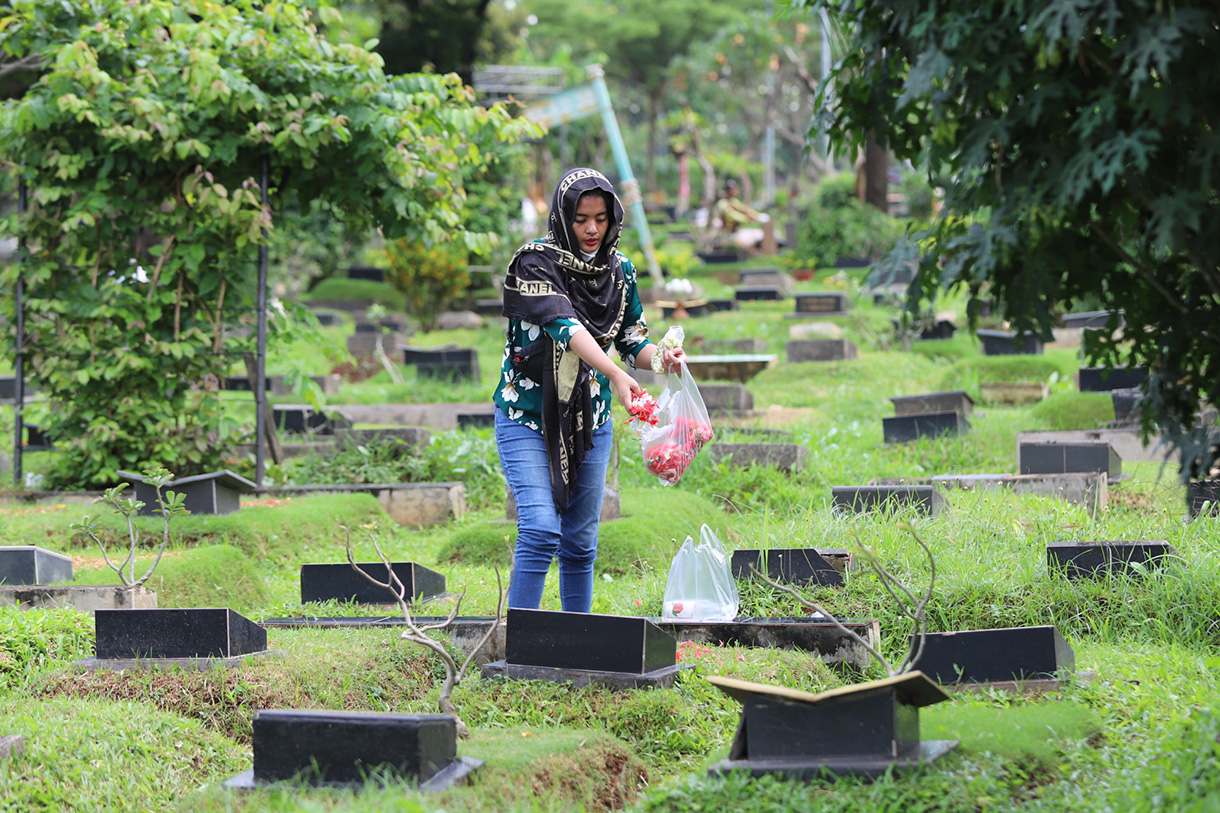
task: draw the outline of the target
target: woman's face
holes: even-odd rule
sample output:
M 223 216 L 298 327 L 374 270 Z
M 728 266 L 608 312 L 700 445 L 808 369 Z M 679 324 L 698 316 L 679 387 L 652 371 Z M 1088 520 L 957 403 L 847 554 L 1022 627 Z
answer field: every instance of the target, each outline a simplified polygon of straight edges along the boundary
M 579 199 L 571 227 L 579 249 L 586 253 L 596 253 L 608 232 L 609 225 L 609 216 L 604 196 L 597 194 L 586 194 Z

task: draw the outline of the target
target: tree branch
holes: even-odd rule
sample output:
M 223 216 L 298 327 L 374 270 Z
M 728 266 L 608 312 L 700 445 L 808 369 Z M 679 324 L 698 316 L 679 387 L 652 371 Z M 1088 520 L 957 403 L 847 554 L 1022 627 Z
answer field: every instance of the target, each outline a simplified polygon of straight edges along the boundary
M 1099 237 L 1121 258 L 1133 267 L 1141 277 L 1161 295 L 1169 305 L 1182 314 L 1190 314 L 1190 308 L 1165 287 L 1139 259 L 1122 248 L 1112 236 L 1097 223 L 1089 223 L 1090 230 Z

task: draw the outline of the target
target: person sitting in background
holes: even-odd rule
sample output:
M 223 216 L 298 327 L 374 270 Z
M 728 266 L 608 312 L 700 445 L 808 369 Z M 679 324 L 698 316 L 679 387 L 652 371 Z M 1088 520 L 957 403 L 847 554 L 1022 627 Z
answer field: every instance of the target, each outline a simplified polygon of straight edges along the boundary
M 760 246 L 764 238 L 764 230 L 760 227 L 747 225 L 753 223 L 758 224 L 769 220 L 768 216 L 758 212 L 747 205 L 738 198 L 737 182 L 729 178 L 725 184 L 723 195 L 716 202 L 714 212 L 719 224 L 722 242 L 730 242 L 737 248 L 753 252 Z

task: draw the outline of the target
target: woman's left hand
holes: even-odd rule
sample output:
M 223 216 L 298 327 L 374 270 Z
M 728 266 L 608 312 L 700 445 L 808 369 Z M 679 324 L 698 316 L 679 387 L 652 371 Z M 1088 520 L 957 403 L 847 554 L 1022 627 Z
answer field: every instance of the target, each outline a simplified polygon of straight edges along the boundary
M 681 369 L 681 365 L 686 361 L 686 354 L 683 348 L 680 347 L 672 349 L 667 349 L 663 351 L 662 360 L 662 366 L 668 372 L 679 373 Z

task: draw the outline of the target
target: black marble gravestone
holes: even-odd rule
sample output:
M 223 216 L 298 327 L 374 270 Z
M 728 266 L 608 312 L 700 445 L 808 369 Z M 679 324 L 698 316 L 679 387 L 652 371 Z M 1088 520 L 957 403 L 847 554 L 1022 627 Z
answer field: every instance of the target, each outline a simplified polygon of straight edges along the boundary
M 73 576 L 73 565 L 70 557 L 35 546 L 0 546 L 0 584 L 13 585 L 48 585 L 56 582 L 72 580 Z
M 964 415 L 956 411 L 945 411 L 902 415 L 883 418 L 883 434 L 885 443 L 904 443 L 927 437 L 938 437 L 948 435 L 955 436 L 968 433 L 971 427 Z
M 484 412 L 459 412 L 456 417 L 457 423 L 457 428 L 461 429 L 476 428 L 488 428 L 494 426 L 494 411 L 488 411 Z
M 1125 389 L 1138 388 L 1147 376 L 1147 368 L 1141 367 L 1132 368 L 1079 368 L 1079 391 L 1084 392 L 1104 392 L 1119 389 Z
M 1043 350 L 1042 342 L 1035 335 L 1029 334 L 1020 337 L 1014 332 L 979 329 L 976 333 L 981 343 L 983 354 L 987 356 L 1025 354 L 1042 354 Z
M 869 486 L 837 486 L 832 488 L 832 504 L 834 508 L 860 512 L 890 508 L 897 510 L 911 505 L 920 513 L 935 516 L 943 509 L 944 497 L 932 485 L 887 485 Z
M 54 448 L 54 439 L 48 434 L 43 432 L 38 425 L 26 423 L 24 426 L 26 438 L 23 447 L 25 451 L 37 451 L 50 450 Z
M 244 788 L 291 780 L 302 781 L 311 786 L 363 785 L 375 771 L 420 782 L 420 790 L 441 790 L 483 763 L 479 760 L 457 757 L 456 718 L 451 715 L 302 710 L 258 710 L 253 719 L 253 770 L 226 782 L 226 786 Z
M 16 395 L 16 385 L 17 383 L 15 375 L 0 375 L 0 401 L 11 401 L 15 399 Z M 23 397 L 28 398 L 35 393 L 35 389 L 31 382 L 26 381 L 23 390 Z
M 1113 312 L 1105 310 L 1064 314 L 1062 318 L 1065 328 L 1102 328 L 1106 327 Z M 1119 327 L 1124 326 L 1125 320 L 1120 310 L 1115 324 Z
M 1220 479 L 1207 479 L 1203 480 L 1192 480 L 1187 487 L 1187 502 L 1190 517 L 1197 517 L 1207 508 L 1207 513 L 1214 515 L 1220 514 Z
M 408 347 L 403 350 L 404 363 L 415 366 L 420 377 L 456 380 L 479 380 L 479 372 L 477 351 L 473 348 L 437 348 L 433 349 Z
M 731 571 L 735 579 L 752 578 L 751 564 L 773 580 L 781 583 L 802 584 L 815 584 L 825 586 L 840 586 L 843 582 L 843 575 L 816 550 L 811 548 L 793 549 L 782 549 L 772 548 L 764 551 L 739 549 L 734 551 L 731 560 Z
M 273 422 L 281 432 L 292 434 L 311 432 L 322 435 L 330 435 L 338 428 L 351 428 L 352 423 L 341 411 L 335 410 L 329 414 L 323 411 L 316 410 L 307 405 L 273 405 Z
M 948 320 L 940 319 L 934 324 L 924 328 L 920 331 L 919 338 L 922 340 L 944 340 L 953 338 L 957 329 L 954 323 Z
M 742 703 L 741 715 L 727 759 L 708 767 L 709 775 L 719 775 L 743 768 L 754 776 L 773 774 L 807 780 L 825 775 L 877 777 L 889 770 L 908 771 L 934 760 L 955 748 L 957 741 L 920 741 L 919 708 L 949 699 L 943 690 L 919 671 L 885 679 L 843 687 L 818 694 L 712 675 L 706 678 L 721 691 Z
M 191 514 L 225 515 L 240 509 L 240 494 L 253 492 L 257 488 L 254 483 L 228 470 L 222 470 L 169 481 L 162 489 L 162 497 L 170 489 L 185 496 L 184 505 Z M 135 498 L 145 503 L 139 514 L 147 516 L 155 515 L 159 509 L 156 500 L 156 488 L 144 482 L 142 475 L 119 470 L 118 475 L 132 483 Z
M 384 270 L 378 267 L 365 265 L 351 265 L 348 270 L 348 279 L 363 280 L 376 282 L 380 282 L 384 281 Z
M 1141 398 L 1141 391 L 1137 388 L 1126 388 L 1110 390 L 1111 399 L 1116 423 L 1127 424 L 1135 422 L 1138 417 L 1136 410 Z
M 96 659 L 197 658 L 229 658 L 266 651 L 267 635 L 262 627 L 228 608 L 194 608 L 190 609 L 163 609 L 95 610 L 96 647 Z
M 732 311 L 741 309 L 738 303 L 735 299 L 709 299 L 707 303 L 707 309 L 712 313 L 724 311 Z
M 510 608 L 507 617 L 506 660 L 508 664 L 640 674 L 674 666 L 676 659 L 676 639 L 645 618 Z
M 1054 626 L 1032 626 L 1002 629 L 956 631 L 926 634 L 921 658 L 913 665 L 939 684 L 1037 680 L 1053 678 L 1059 673 L 1072 671 L 1075 666 L 1074 651 Z
M 794 313 L 789 316 L 802 316 L 841 315 L 846 313 L 850 306 L 850 301 L 845 293 L 839 292 L 820 292 L 816 293 L 796 293 L 795 298 Z
M 700 260 L 706 264 L 722 264 L 738 262 L 741 258 L 739 254 L 736 250 L 720 250 L 722 251 L 700 252 L 697 255 Z
M 333 600 L 375 604 L 390 604 L 396 601 L 388 589 L 374 585 L 354 570 L 349 563 L 301 564 L 300 575 L 301 603 Z M 446 588 L 446 576 L 413 562 L 395 562 L 390 565 L 404 587 L 404 597 L 408 602 L 444 593 Z M 385 582 L 389 578 L 383 562 L 358 563 L 360 568 L 378 581 Z
M 1048 569 L 1070 579 L 1089 578 L 1110 575 L 1127 575 L 1139 578 L 1141 571 L 1162 566 L 1166 557 L 1175 554 L 1175 549 L 1166 541 L 1099 541 L 1095 542 L 1060 542 L 1050 543 L 1046 546 Z
M 747 301 L 778 301 L 785 298 L 783 293 L 779 287 L 758 285 L 760 286 L 740 286 L 735 289 L 735 298 L 738 302 Z
M 895 414 L 899 416 L 950 411 L 956 411 L 967 417 L 971 414 L 975 403 L 972 397 L 964 390 L 953 390 L 904 396 L 897 396 L 889 398 L 895 407 Z
M 1102 440 L 1096 442 L 1058 443 L 1025 442 L 1018 445 L 1018 474 L 1104 473 L 1112 481 L 1121 475 L 1121 459 L 1111 446 Z

